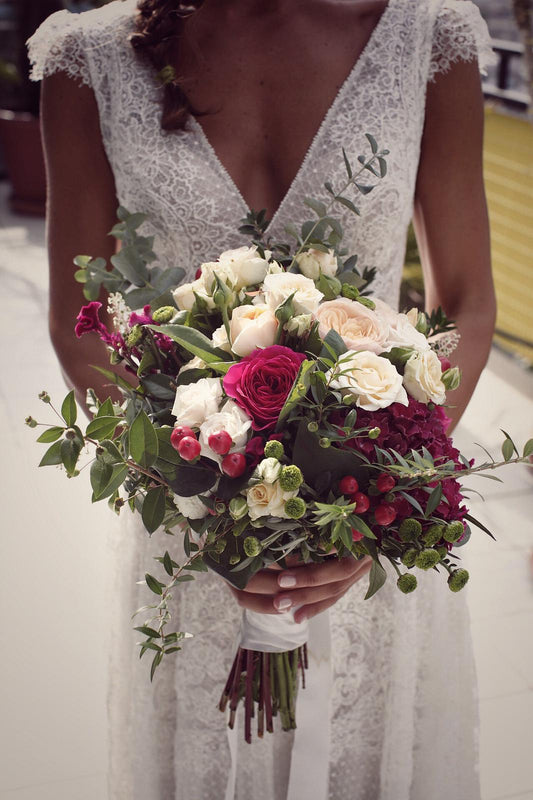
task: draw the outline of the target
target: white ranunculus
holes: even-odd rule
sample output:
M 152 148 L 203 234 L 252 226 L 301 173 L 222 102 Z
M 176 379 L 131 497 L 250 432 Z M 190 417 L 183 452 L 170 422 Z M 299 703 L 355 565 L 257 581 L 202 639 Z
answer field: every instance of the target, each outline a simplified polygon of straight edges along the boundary
M 225 326 L 223 324 L 213 332 L 211 340 L 214 346 L 226 352 L 231 352 L 231 346 L 227 334 Z
M 352 350 L 371 351 L 377 354 L 384 351 L 389 333 L 389 324 L 371 309 L 361 303 L 342 297 L 333 300 L 324 302 L 319 307 L 315 316 L 319 323 L 318 333 L 323 339 L 331 329 L 335 330 L 341 337 L 348 348 Z
M 330 278 L 336 276 L 338 267 L 336 255 L 333 250 L 329 250 L 327 253 L 313 248 L 310 249 L 298 255 L 295 259 L 302 274 L 307 277 L 315 281 L 320 277 L 320 273 Z
M 230 269 L 235 278 L 234 288 L 239 289 L 248 286 L 253 286 L 261 283 L 268 272 L 269 266 L 268 261 L 271 255 L 271 251 L 265 251 L 265 258 L 261 258 L 256 245 L 252 246 L 244 246 L 223 252 L 219 258 L 219 263 L 225 269 Z M 214 268 L 218 271 L 217 267 Z
M 340 357 L 333 371 L 334 376 L 329 385 L 334 389 L 340 390 L 343 395 L 350 394 L 354 395 L 357 406 L 369 411 L 374 411 L 387 407 L 393 403 L 409 404 L 406 392 L 402 384 L 402 377 L 390 361 L 370 351 L 349 351 Z M 331 369 L 327 374 L 328 380 L 332 373 Z
M 248 439 L 248 435 L 252 422 L 248 416 L 233 400 L 228 399 L 219 411 L 208 416 L 200 426 L 199 440 L 201 447 L 201 455 L 209 458 L 220 463 L 222 457 L 213 452 L 209 446 L 208 441 L 210 436 L 221 431 L 226 431 L 230 436 L 233 443 L 229 452 L 236 453 L 244 453 Z
M 440 405 L 446 401 L 446 390 L 442 378 L 442 368 L 438 357 L 434 351 L 430 349 L 425 351 L 415 353 L 410 357 L 405 366 L 403 383 L 408 393 L 415 399 L 423 403 L 431 402 Z
M 202 519 L 208 514 L 208 507 L 196 496 L 184 497 L 174 494 L 173 499 L 180 513 L 185 517 L 189 519 Z
M 288 320 L 284 327 L 289 333 L 293 333 L 297 336 L 300 337 L 308 332 L 313 322 L 313 316 L 310 314 L 301 315 L 297 315 Z
M 298 492 L 294 491 L 288 492 L 281 489 L 279 482 L 271 483 L 262 482 L 255 485 L 246 490 L 246 496 L 249 509 L 249 515 L 252 520 L 258 519 L 259 517 L 271 515 L 276 517 L 287 518 L 284 509 L 286 500 L 296 496 Z
M 202 360 L 199 356 L 194 356 L 193 358 L 181 367 L 178 374 L 180 374 L 185 371 L 192 369 L 205 369 L 207 366 L 206 362 Z
M 273 483 L 278 479 L 281 468 L 281 464 L 278 459 L 272 457 L 263 459 L 256 467 L 256 472 L 259 478 L 264 482 L 269 484 Z
M 249 355 L 254 349 L 268 347 L 274 343 L 277 330 L 279 324 L 272 309 L 266 304 L 240 306 L 234 309 L 230 323 L 230 330 L 233 352 L 242 357 Z
M 202 276 L 191 283 L 183 284 L 175 289 L 172 293 L 177 306 L 181 310 L 191 311 L 195 300 L 195 293 L 199 296 L 206 302 L 209 309 L 215 309 L 215 304 L 210 294 L 207 290 L 204 278 Z
M 202 378 L 197 382 L 177 387 L 172 413 L 176 418 L 177 424 L 193 427 L 198 427 L 210 416 L 218 412 L 219 408 L 219 403 L 222 397 L 222 386 L 220 378 Z
M 293 303 L 295 314 L 308 314 L 316 312 L 323 295 L 316 287 L 313 281 L 300 274 L 285 272 L 284 273 L 267 275 L 264 281 L 263 288 L 266 303 L 274 310 L 286 300 L 294 292 Z

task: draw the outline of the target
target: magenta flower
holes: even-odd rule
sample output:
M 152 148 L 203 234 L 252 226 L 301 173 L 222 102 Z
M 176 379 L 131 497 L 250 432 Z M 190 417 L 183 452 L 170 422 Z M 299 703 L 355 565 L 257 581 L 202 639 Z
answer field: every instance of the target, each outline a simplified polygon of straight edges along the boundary
M 130 315 L 128 326 L 132 327 L 138 325 L 153 324 L 153 320 L 150 313 L 151 309 L 150 305 L 145 305 L 143 308 L 143 313 L 141 314 L 134 312 Z
M 77 317 L 77 323 L 75 327 L 75 334 L 80 339 L 83 334 L 93 331 L 100 333 L 103 330 L 108 331 L 100 320 L 98 314 L 99 310 L 103 305 L 97 301 L 92 301 L 87 305 L 82 307 Z
M 281 345 L 273 345 L 262 349 L 257 349 L 229 369 L 223 380 L 224 391 L 252 418 L 252 428 L 257 431 L 267 429 L 275 425 L 302 363 L 306 356 Z

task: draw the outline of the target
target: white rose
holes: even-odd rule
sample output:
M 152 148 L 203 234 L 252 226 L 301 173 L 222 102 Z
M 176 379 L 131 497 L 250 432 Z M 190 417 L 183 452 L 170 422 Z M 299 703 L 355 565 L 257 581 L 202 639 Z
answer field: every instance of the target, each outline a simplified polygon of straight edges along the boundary
M 277 274 L 281 273 L 285 271 L 283 268 L 277 261 L 274 260 L 269 262 L 268 270 L 268 274 Z
M 333 300 L 324 302 L 319 307 L 315 316 L 319 323 L 319 334 L 323 339 L 331 329 L 335 330 L 342 338 L 346 345 L 351 350 L 371 351 L 377 354 L 384 351 L 389 333 L 389 324 L 371 309 L 361 303 L 342 297 Z
M 269 265 L 268 260 L 271 255 L 271 251 L 265 251 L 265 258 L 261 257 L 256 246 L 244 246 L 239 248 L 223 252 L 219 258 L 219 263 L 225 268 L 229 268 L 235 277 L 235 281 L 234 288 L 240 289 L 246 286 L 253 286 L 261 283 L 269 270 Z
M 317 280 L 322 274 L 328 277 L 334 277 L 337 273 L 338 266 L 337 259 L 333 250 L 329 250 L 327 253 L 313 248 L 310 249 L 298 255 L 296 259 L 301 273 L 312 280 Z
M 181 310 L 191 311 L 195 300 L 195 293 L 201 297 L 206 302 L 209 309 L 214 309 L 215 305 L 211 296 L 207 291 L 204 278 L 202 276 L 191 283 L 184 284 L 176 288 L 172 294 L 177 306 Z
M 407 315 L 399 313 L 393 323 L 389 323 L 389 336 L 386 343 L 386 349 L 387 351 L 395 347 L 408 348 L 412 348 L 418 351 L 430 350 L 430 346 L 426 337 L 415 328 L 410 321 Z
M 225 326 L 223 324 L 213 332 L 211 340 L 214 346 L 226 352 L 231 352 L 231 346 L 227 334 Z
M 270 307 L 265 304 L 239 306 L 234 309 L 230 323 L 230 330 L 233 352 L 242 357 L 249 355 L 255 349 L 269 346 L 274 343 L 279 323 Z
M 181 367 L 178 374 L 180 374 L 188 370 L 193 369 L 203 369 L 207 367 L 207 363 L 197 356 L 194 356 L 193 358 Z
M 305 315 L 297 315 L 288 320 L 284 327 L 289 332 L 294 334 L 299 337 L 303 336 L 310 328 L 313 322 L 313 317 L 310 313 Z
M 202 519 L 207 515 L 208 511 L 207 507 L 197 496 L 183 497 L 175 494 L 173 497 L 175 504 L 182 515 L 189 519 Z
M 214 292 L 216 288 L 215 273 L 221 281 L 230 287 L 234 289 L 237 282 L 237 276 L 229 263 L 218 262 L 208 262 L 201 265 L 202 276 L 201 278 L 204 282 L 206 289 L 210 294 Z
M 415 328 L 418 322 L 419 312 L 417 308 L 413 306 L 406 314 L 407 317 L 409 321 L 413 326 Z
M 213 434 L 225 430 L 231 437 L 233 443 L 229 451 L 233 453 L 243 453 L 248 439 L 248 435 L 252 422 L 248 416 L 233 400 L 228 399 L 219 411 L 208 416 L 200 426 L 199 440 L 201 447 L 201 455 L 205 456 L 220 463 L 221 457 L 212 451 L 208 443 L 209 437 Z
M 256 470 L 257 474 L 262 481 L 269 484 L 273 483 L 278 479 L 281 469 L 281 465 L 278 459 L 272 457 L 264 459 L 257 465 Z
M 368 411 L 373 411 L 387 407 L 393 403 L 409 404 L 406 392 L 402 384 L 402 378 L 392 363 L 386 359 L 370 351 L 349 351 L 342 355 L 333 371 L 334 377 L 330 384 L 333 389 L 338 389 L 344 394 L 353 394 L 356 398 L 356 405 Z M 328 379 L 332 373 L 331 369 L 327 374 Z
M 315 313 L 324 294 L 317 290 L 313 281 L 300 274 L 284 272 L 279 274 L 271 274 L 266 276 L 263 286 L 266 302 L 274 310 L 286 300 L 294 292 L 293 303 L 295 314 L 304 314 Z
M 297 496 L 297 491 L 288 492 L 281 489 L 279 482 L 271 483 L 265 483 L 264 482 L 255 485 L 246 490 L 246 495 L 250 518 L 254 520 L 260 517 L 269 515 L 277 517 L 288 518 L 284 510 L 285 500 Z
M 209 416 L 218 412 L 219 403 L 222 397 L 222 386 L 220 378 L 202 378 L 197 382 L 177 387 L 172 413 L 177 418 L 177 424 L 193 427 L 201 425 Z
M 430 402 L 440 405 L 446 401 L 446 390 L 442 378 L 442 369 L 441 364 L 435 352 L 430 350 L 415 353 L 410 357 L 405 366 L 403 383 L 409 394 L 415 399 L 426 404 Z

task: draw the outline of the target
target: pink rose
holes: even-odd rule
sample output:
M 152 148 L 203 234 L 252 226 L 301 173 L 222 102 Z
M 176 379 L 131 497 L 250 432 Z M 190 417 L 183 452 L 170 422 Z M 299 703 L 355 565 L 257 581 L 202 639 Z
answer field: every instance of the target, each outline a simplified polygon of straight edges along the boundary
M 253 430 L 263 430 L 275 425 L 302 363 L 306 356 L 281 345 L 273 345 L 262 349 L 256 350 L 229 369 L 223 380 L 224 391 L 251 417 Z

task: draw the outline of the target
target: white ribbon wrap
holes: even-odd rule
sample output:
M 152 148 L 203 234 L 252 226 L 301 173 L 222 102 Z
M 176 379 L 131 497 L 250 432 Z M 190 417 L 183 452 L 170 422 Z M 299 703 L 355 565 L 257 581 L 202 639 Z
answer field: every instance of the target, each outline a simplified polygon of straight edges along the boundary
M 297 728 L 294 735 L 287 800 L 299 800 L 303 797 L 311 797 L 315 800 L 328 800 L 328 787 L 330 736 L 331 647 L 329 612 L 325 611 L 309 621 L 295 623 L 292 611 L 285 614 L 275 615 L 259 614 L 246 609 L 243 614 L 241 626 L 240 647 L 264 652 L 282 652 L 295 649 L 307 643 L 309 668 L 306 672 L 306 688 L 298 691 L 296 706 Z M 231 762 L 224 800 L 234 800 L 235 795 L 238 749 L 238 732 L 236 727 L 227 730 Z

